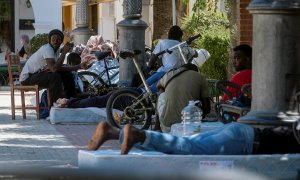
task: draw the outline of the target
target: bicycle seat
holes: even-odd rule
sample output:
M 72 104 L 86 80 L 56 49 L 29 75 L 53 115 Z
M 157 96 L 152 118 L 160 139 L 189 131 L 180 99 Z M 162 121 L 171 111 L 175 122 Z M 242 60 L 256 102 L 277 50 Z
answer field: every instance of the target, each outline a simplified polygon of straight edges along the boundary
M 134 50 L 124 49 L 120 51 L 120 57 L 124 59 L 126 59 L 128 57 L 134 57 L 132 56 L 137 55 L 141 53 L 141 51 L 139 50 Z
M 109 51 L 97 51 L 96 50 L 95 55 L 98 60 L 101 60 L 110 55 L 111 55 L 111 52 Z

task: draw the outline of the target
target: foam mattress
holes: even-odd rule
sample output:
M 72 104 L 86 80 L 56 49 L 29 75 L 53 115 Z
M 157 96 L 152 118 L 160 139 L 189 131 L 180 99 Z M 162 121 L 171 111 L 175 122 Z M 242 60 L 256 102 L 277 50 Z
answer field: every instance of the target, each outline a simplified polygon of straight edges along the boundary
M 58 108 L 52 107 L 50 111 L 50 115 L 49 116 L 51 124 L 62 124 L 66 123 L 71 124 L 69 123 L 80 124 L 98 123 L 101 121 L 106 120 L 106 109 L 104 108 L 89 107 L 87 108 Z
M 78 164 L 80 169 L 86 169 L 90 171 L 94 168 L 99 175 L 99 171 L 105 172 L 116 173 L 125 172 L 125 177 L 131 177 L 130 175 L 138 178 L 140 174 L 142 180 L 145 176 L 151 179 L 159 179 L 158 177 L 169 177 L 160 179 L 172 179 L 169 175 L 175 175 L 175 177 L 182 176 L 186 178 L 175 178 L 176 179 L 245 179 L 297 179 L 300 165 L 300 154 L 284 154 L 262 155 L 168 155 L 153 151 L 142 151 L 133 149 L 128 155 L 120 155 L 120 150 L 102 150 L 100 149 L 95 151 L 79 150 L 78 155 Z M 199 173 L 196 178 L 187 178 L 190 173 Z M 210 178 L 199 178 L 207 172 Z M 228 175 L 236 175 L 238 174 L 244 175 L 241 177 L 228 177 Z M 217 173 L 218 177 L 211 176 Z M 128 174 L 129 172 L 133 174 Z

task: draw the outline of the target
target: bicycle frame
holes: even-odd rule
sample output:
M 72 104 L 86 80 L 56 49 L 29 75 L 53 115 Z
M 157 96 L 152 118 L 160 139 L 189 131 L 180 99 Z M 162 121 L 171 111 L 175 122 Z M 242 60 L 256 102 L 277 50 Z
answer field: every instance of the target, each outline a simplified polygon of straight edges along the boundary
M 136 55 L 137 55 L 141 52 L 138 50 L 134 51 L 126 50 L 122 52 L 125 54 L 125 58 L 129 57 L 132 58 L 134 64 L 142 80 L 144 86 L 146 90 L 146 93 L 143 94 L 144 97 L 149 97 L 150 100 L 154 108 L 155 108 L 155 104 L 152 98 L 151 97 L 153 94 L 150 89 L 149 85 L 148 85 L 140 67 L 139 66 L 137 62 Z M 182 50 L 181 46 L 186 44 L 187 45 L 188 45 L 194 40 L 201 36 L 200 35 L 196 35 L 189 38 L 185 41 L 178 44 L 172 47 L 160 52 L 156 54 L 158 56 L 163 54 L 167 52 L 170 53 L 170 51 L 175 49 L 178 48 L 181 55 L 185 63 L 188 63 L 182 51 Z M 142 100 L 144 99 L 146 98 L 142 98 Z
M 133 114 L 138 114 L 147 111 L 155 112 L 156 102 L 156 98 L 153 97 L 154 93 L 151 92 L 149 85 L 148 85 L 140 67 L 137 62 L 138 62 L 137 56 L 142 51 L 136 50 L 131 50 L 125 49 L 120 52 L 120 56 L 123 59 L 131 58 L 136 68 L 144 86 L 146 91 L 139 96 L 135 100 L 132 104 L 127 106 L 124 110 L 124 114 L 126 117 L 126 119 L 130 119 L 133 117 L 132 112 L 136 112 Z M 186 63 L 188 62 L 187 61 L 182 51 L 181 46 L 185 44 L 187 44 L 187 45 L 195 39 L 199 37 L 200 36 L 194 36 L 185 41 L 163 51 L 157 54 L 157 55 L 161 55 L 164 53 L 169 52 L 175 48 L 179 48 L 179 51 L 185 62 Z M 136 108 L 141 104 L 146 101 L 147 103 L 148 104 L 144 106 L 146 107 L 140 108 Z
M 178 48 L 181 56 L 184 61 L 185 65 L 186 63 L 187 65 L 188 61 L 184 55 L 182 51 L 182 45 L 189 45 L 191 42 L 200 37 L 199 33 L 198 35 L 194 36 L 193 36 L 189 38 L 185 41 L 178 44 L 174 46 L 160 52 L 155 55 L 158 56 L 159 56 L 165 53 L 172 53 L 172 50 L 176 49 L 177 48 Z
M 104 59 L 104 66 L 108 81 L 108 84 L 111 85 L 111 78 L 109 72 L 109 70 L 115 69 L 119 68 L 119 66 L 113 67 L 108 67 L 107 65 L 107 61 L 108 60 Z M 101 77 L 105 74 L 104 73 L 100 75 L 102 76 Z M 114 74 L 114 75 L 115 76 L 117 73 Z
M 144 76 L 141 69 L 138 64 L 137 61 L 136 56 L 133 56 L 132 59 L 137 70 L 142 80 L 144 86 L 146 90 L 146 93 L 143 94 L 143 98 L 139 101 L 142 101 L 148 97 L 150 98 L 151 102 L 151 103 L 153 106 L 153 108 L 155 108 L 155 104 L 150 97 L 153 95 L 153 94 L 150 89 L 149 85 L 148 85 Z
M 108 67 L 108 63 L 106 59 L 103 59 L 104 66 L 101 66 L 105 69 L 101 71 L 98 69 L 97 68 L 98 65 L 95 65 L 95 68 L 88 71 L 94 72 L 93 71 L 97 73 L 95 74 L 98 74 L 97 78 L 94 79 L 89 83 L 93 84 L 93 83 L 97 84 L 99 78 L 101 78 L 105 84 L 102 84 L 108 86 L 112 84 L 111 80 L 120 73 L 118 72 L 116 72 L 111 75 L 110 74 L 110 70 L 118 69 L 120 67 L 118 66 Z M 108 79 L 103 78 L 104 74 L 106 74 L 107 78 Z M 97 61 L 96 63 L 98 63 Z
M 177 48 L 179 49 L 179 52 L 184 61 L 185 64 L 189 62 L 187 61 L 185 56 L 184 55 L 182 51 L 182 49 L 181 45 L 187 45 L 186 41 L 183 42 L 178 44 L 170 48 L 168 48 L 167 52 L 169 53 L 173 53 L 168 51 L 171 51 Z
M 155 110 L 155 104 L 152 98 L 151 97 L 153 94 L 150 89 L 149 85 L 148 85 L 140 67 L 139 66 L 137 62 L 137 56 L 140 52 L 141 51 L 136 51 L 136 52 L 129 50 L 125 50 L 120 53 L 120 56 L 124 59 L 129 58 L 127 57 L 131 58 L 136 68 L 146 90 L 146 93 L 144 93 L 140 96 L 143 98 L 139 98 L 139 100 L 134 104 L 137 104 L 142 101 L 148 98 L 151 102 L 152 105 L 151 110 Z M 122 53 L 126 54 L 122 57 L 121 53 Z
M 118 69 L 119 67 L 120 66 L 111 67 L 107 67 L 107 64 L 105 60 L 105 65 L 104 68 L 106 69 L 99 73 L 99 75 L 97 77 L 97 78 L 100 77 L 104 80 L 103 76 L 104 76 L 105 73 L 107 77 L 107 80 L 103 81 L 107 84 L 104 85 L 110 85 L 112 84 L 111 81 L 118 73 L 119 75 L 119 72 L 117 72 L 111 75 L 109 73 L 110 70 Z

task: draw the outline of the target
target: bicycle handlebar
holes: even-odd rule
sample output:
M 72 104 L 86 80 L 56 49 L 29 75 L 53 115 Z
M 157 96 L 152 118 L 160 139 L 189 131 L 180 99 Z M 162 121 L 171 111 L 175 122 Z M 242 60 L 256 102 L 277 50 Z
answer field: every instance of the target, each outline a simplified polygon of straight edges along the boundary
M 171 50 L 176 48 L 186 43 L 186 44 L 190 45 L 188 44 L 191 44 L 191 42 L 200 37 L 200 34 L 193 36 L 189 38 L 185 41 L 174 46 L 164 50 L 156 54 L 156 56 L 159 56 L 167 52 L 169 53 L 173 53 L 172 52 Z
M 200 37 L 200 34 L 193 36 L 187 39 L 186 42 L 188 45 L 192 43 L 191 42 Z

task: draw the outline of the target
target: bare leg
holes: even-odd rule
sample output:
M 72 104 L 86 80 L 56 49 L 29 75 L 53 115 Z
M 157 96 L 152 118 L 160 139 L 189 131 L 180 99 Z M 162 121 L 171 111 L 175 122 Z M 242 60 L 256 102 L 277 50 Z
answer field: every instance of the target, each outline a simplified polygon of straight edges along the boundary
M 135 144 L 139 142 L 142 143 L 145 141 L 146 135 L 145 137 L 145 132 L 127 124 L 124 128 L 123 131 L 124 135 L 123 140 L 123 142 L 121 146 L 121 154 L 123 155 L 127 154 L 134 145 Z
M 120 130 L 119 129 L 112 126 L 108 123 L 103 121 L 99 123 L 94 134 L 93 135 L 88 145 L 88 150 L 97 150 L 105 141 L 113 139 L 119 139 Z

